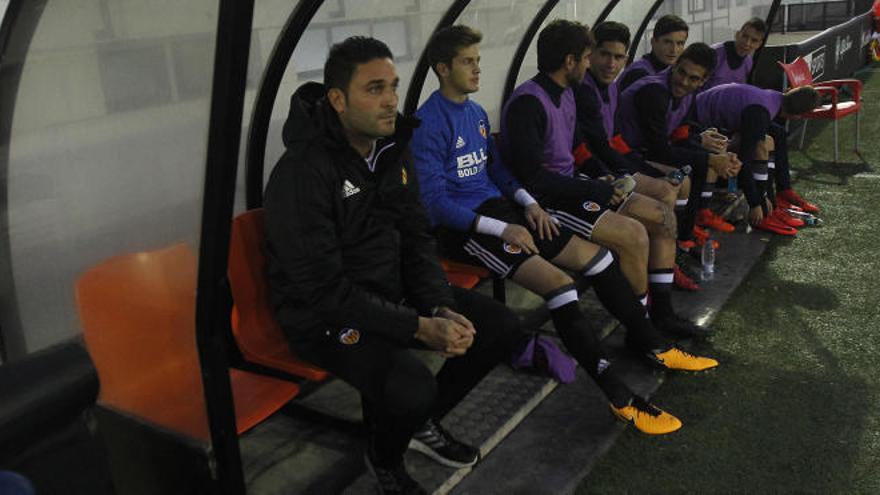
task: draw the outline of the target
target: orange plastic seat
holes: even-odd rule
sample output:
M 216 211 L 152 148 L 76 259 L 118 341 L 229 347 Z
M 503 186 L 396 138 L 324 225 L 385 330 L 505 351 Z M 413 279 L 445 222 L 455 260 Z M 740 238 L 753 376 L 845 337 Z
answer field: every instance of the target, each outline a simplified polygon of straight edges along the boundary
M 266 270 L 267 263 L 263 248 L 265 236 L 265 209 L 257 208 L 240 214 L 233 220 L 230 243 L 228 273 L 234 304 L 232 319 L 232 331 L 239 348 L 246 361 L 278 370 L 313 381 L 323 381 L 330 375 L 327 371 L 296 357 L 292 352 L 280 326 L 275 319 L 269 303 Z
M 441 259 L 441 264 L 444 271 L 450 284 L 466 289 L 470 289 L 474 287 L 479 283 L 481 279 L 490 277 L 491 273 L 486 268 L 453 261 L 446 259 Z
M 159 250 L 121 255 L 104 261 L 86 271 L 76 282 L 76 300 L 86 345 L 98 372 L 100 384 L 99 403 L 133 415 L 175 432 L 205 441 L 210 439 L 195 333 L 195 306 L 197 271 L 196 257 L 187 246 L 180 244 Z M 298 394 L 299 386 L 293 383 L 237 370 L 230 370 L 238 434 L 246 431 L 272 414 Z
M 838 120 L 848 115 L 856 114 L 855 150 L 859 151 L 860 137 L 860 117 L 862 82 L 856 79 L 842 79 L 838 80 L 819 81 L 814 87 L 822 96 L 831 96 L 831 103 L 820 106 L 812 111 L 797 117 L 805 120 L 799 145 L 803 149 L 807 120 L 832 120 L 834 132 L 834 162 L 838 161 L 839 152 L 838 147 Z M 785 73 L 788 85 L 792 88 L 814 84 L 811 70 L 804 57 L 799 57 L 789 64 L 777 62 Z M 840 100 L 840 92 L 841 88 L 847 88 L 852 95 L 852 100 Z

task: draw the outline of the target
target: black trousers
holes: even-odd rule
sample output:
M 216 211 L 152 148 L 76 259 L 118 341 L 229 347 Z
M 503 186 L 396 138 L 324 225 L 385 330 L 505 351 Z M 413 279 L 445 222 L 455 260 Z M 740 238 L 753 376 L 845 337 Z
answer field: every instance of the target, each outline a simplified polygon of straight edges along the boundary
M 472 321 L 477 332 L 472 346 L 464 356 L 449 358 L 435 377 L 423 362 L 405 347 L 380 335 L 372 335 L 362 332 L 357 344 L 342 343 L 335 332 L 330 332 L 327 338 L 298 345 L 296 351 L 299 356 L 324 368 L 361 392 L 365 424 L 368 429 L 368 447 L 375 462 L 383 467 L 392 467 L 401 462 L 410 438 L 430 418 L 440 419 L 459 401 L 500 361 L 507 359 L 523 338 L 518 319 L 508 308 L 492 299 L 475 292 L 453 287 L 458 311 Z M 417 342 L 413 342 L 413 347 L 419 347 Z

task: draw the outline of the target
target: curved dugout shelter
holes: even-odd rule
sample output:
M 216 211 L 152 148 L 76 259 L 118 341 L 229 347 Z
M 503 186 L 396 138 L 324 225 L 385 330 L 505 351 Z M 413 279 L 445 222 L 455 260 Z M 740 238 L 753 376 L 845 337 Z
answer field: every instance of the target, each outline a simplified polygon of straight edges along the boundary
M 170 298 L 183 308 L 161 322 L 183 321 L 182 330 L 165 344 L 192 348 L 193 391 L 203 395 L 194 413 L 205 426 L 194 437 L 218 490 L 238 494 L 244 488 L 231 391 L 239 377 L 229 375 L 229 296 L 225 280 L 232 215 L 261 205 L 264 181 L 282 152 L 281 131 L 291 94 L 303 81 L 321 80 L 323 63 L 330 45 L 352 35 L 368 35 L 384 40 L 392 50 L 401 79 L 401 111 L 410 113 L 438 87 L 422 52 L 435 29 L 460 22 L 483 31 L 481 90 L 473 97 L 485 107 L 496 130 L 503 99 L 515 86 L 536 74 L 536 36 L 541 27 L 554 18 L 576 19 L 589 25 L 608 19 L 628 24 L 634 35 L 631 58 L 645 54 L 656 18 L 673 12 L 690 24 L 690 41 L 714 42 L 729 40 L 744 21 L 754 16 L 774 20 L 781 0 L 752 1 L 522 0 L 422 1 L 418 0 L 178 1 L 90 0 L 75 2 L 52 0 L 0 0 L 0 359 L 9 366 L 59 344 L 82 337 L 84 296 L 75 290 L 94 269 L 113 259 L 151 268 L 157 253 L 178 252 L 166 280 L 152 280 L 153 299 Z M 126 279 L 110 279 L 111 288 L 97 303 L 119 296 L 118 305 L 125 305 Z M 140 309 L 153 316 L 170 310 L 157 303 Z M 0 390 L 0 409 L 10 403 Z M 138 410 L 123 412 L 138 419 Z

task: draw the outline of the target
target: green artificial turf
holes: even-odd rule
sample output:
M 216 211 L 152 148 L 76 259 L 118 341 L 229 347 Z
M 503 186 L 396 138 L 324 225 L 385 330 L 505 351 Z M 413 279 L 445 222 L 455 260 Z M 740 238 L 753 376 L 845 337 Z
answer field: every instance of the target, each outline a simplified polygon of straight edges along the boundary
M 682 430 L 664 437 L 647 437 L 630 427 L 620 436 L 614 447 L 599 460 L 576 493 L 880 493 L 880 299 L 877 294 L 880 269 L 880 175 L 880 87 L 880 80 L 870 69 L 861 73 L 866 82 L 862 120 L 862 159 L 852 152 L 855 118 L 849 117 L 840 123 L 841 163 L 829 163 L 833 156 L 832 125 L 811 124 L 807 148 L 791 152 L 795 190 L 822 206 L 823 228 L 804 228 L 795 240 L 774 238 L 765 254 L 712 323 L 716 333 L 702 350 L 721 359 L 721 367 L 701 375 L 670 374 L 654 401 L 683 420 Z

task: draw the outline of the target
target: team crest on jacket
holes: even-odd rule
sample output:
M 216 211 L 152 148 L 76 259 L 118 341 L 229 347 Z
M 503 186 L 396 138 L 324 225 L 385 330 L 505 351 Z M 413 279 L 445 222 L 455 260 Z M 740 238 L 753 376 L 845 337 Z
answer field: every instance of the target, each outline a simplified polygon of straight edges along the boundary
M 584 210 L 591 212 L 595 212 L 600 210 L 600 206 L 596 203 L 591 201 L 587 201 L 582 204 Z
M 481 135 L 484 139 L 487 139 L 487 129 L 484 121 L 480 119 L 479 124 L 479 131 Z
M 401 167 L 401 181 L 403 185 L 407 185 L 408 181 L 408 177 L 407 172 L 405 167 Z
M 358 330 L 351 328 L 345 328 L 340 331 L 338 335 L 338 339 L 342 344 L 349 345 L 353 345 L 358 343 L 360 339 L 360 333 Z
M 505 242 L 504 244 L 503 242 L 503 248 L 505 252 L 512 254 L 520 254 L 523 250 L 518 246 Z

